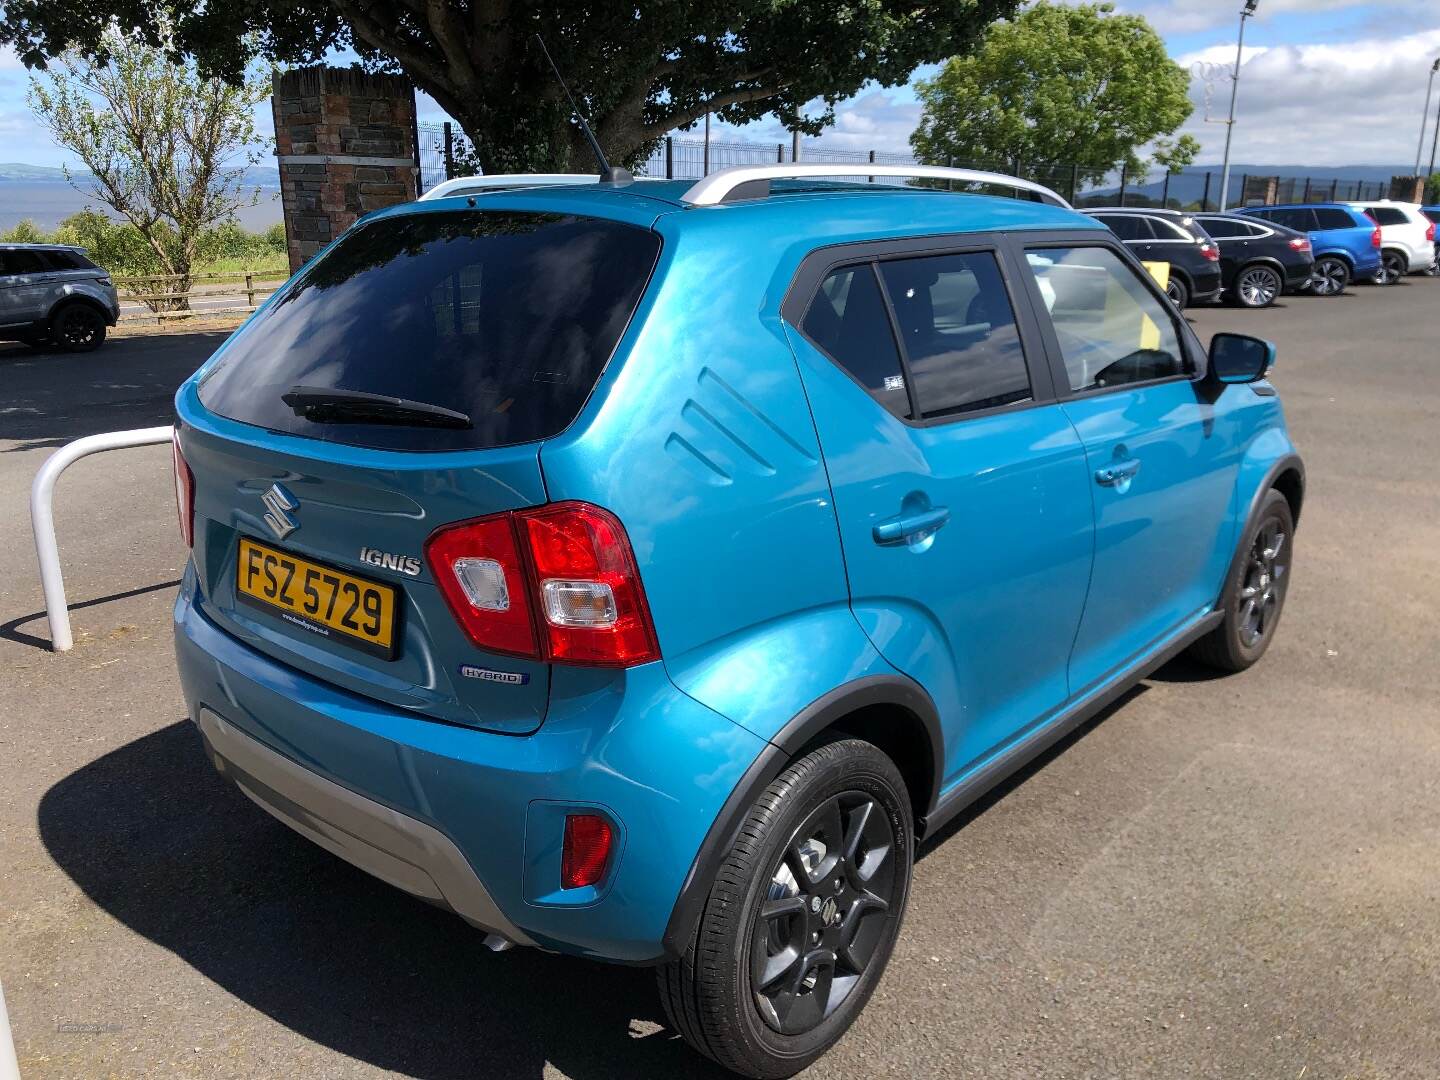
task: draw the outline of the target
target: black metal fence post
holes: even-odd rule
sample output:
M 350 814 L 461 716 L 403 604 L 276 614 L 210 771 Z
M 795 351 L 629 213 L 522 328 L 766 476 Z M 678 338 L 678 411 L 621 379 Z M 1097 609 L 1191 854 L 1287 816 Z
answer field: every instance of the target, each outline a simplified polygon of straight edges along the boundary
M 1071 166 L 1069 182 L 1069 197 L 1068 201 L 1075 204 L 1079 181 L 1079 167 L 1078 163 Z
M 1128 176 L 1128 163 L 1122 166 L 1120 181 L 1119 196 L 1118 206 L 1125 207 L 1126 191 Z
M 946 163 L 946 168 L 954 168 L 954 161 L 953 156 L 947 156 Z M 954 189 L 953 179 L 947 178 L 946 183 L 948 191 L 953 191 Z
M 1162 191 L 1161 208 L 1168 208 L 1170 179 L 1171 173 L 1167 168 L 1162 184 Z
M 447 121 L 443 123 L 443 145 L 445 176 L 447 180 L 455 178 L 453 143 L 453 131 L 451 122 Z
M 1205 211 L 1209 209 L 1210 193 L 1212 173 L 1208 172 L 1205 175 L 1204 187 L 1201 202 L 1201 210 Z
M 869 163 L 873 165 L 876 160 L 876 153 L 873 149 L 869 151 L 868 158 Z M 875 177 L 871 175 L 867 177 L 867 183 L 874 183 Z
M 674 179 L 674 141 L 672 137 L 667 136 L 665 140 L 665 175 L 667 179 Z
M 777 164 L 784 164 L 784 143 L 777 143 L 776 156 L 776 160 Z

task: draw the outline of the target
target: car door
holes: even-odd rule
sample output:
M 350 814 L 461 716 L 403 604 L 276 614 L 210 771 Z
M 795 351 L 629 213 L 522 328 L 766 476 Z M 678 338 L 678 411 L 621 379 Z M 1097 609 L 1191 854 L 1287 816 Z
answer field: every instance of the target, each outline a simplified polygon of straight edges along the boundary
M 1071 692 L 1081 697 L 1155 649 L 1211 608 L 1230 557 L 1229 510 L 1239 464 L 1239 443 L 1222 424 L 1217 431 L 1215 406 L 1193 379 L 1201 363 L 1198 344 L 1143 271 L 1108 244 L 1027 242 L 1024 251 L 1032 282 L 1049 313 L 1041 319 L 1063 408 L 1084 444 L 1095 519 L 1095 554 L 1092 578 L 1069 669 Z
M 788 329 L 825 456 L 845 556 L 853 612 L 883 658 L 926 688 L 938 707 L 946 738 L 945 778 L 951 782 L 1064 704 L 1068 697 L 1067 664 L 1090 573 L 1092 514 L 1084 449 L 1055 397 L 1032 311 L 1016 301 L 1015 266 L 990 238 L 971 239 L 947 248 L 932 240 L 835 250 L 811 256 L 786 301 Z
M 43 318 L 46 314 L 45 303 L 48 293 L 48 269 L 36 251 L 27 249 L 0 250 L 0 325 L 28 324 Z
M 1215 242 L 1219 251 L 1222 277 L 1227 286 L 1233 282 L 1237 270 L 1249 257 L 1250 228 L 1247 224 L 1223 217 L 1198 217 L 1197 220 Z

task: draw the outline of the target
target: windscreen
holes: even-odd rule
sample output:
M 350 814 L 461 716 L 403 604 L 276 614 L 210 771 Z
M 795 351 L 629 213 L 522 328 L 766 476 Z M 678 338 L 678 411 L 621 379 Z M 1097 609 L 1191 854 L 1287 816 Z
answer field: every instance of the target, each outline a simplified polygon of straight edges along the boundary
M 649 230 L 601 219 L 549 213 L 468 210 L 408 214 L 383 218 L 355 229 L 293 280 L 269 308 L 237 334 L 199 388 L 202 404 L 220 416 L 279 431 L 341 443 L 386 449 L 437 451 L 494 447 L 546 438 L 564 429 L 574 419 L 608 360 L 640 299 L 659 252 L 659 238 Z M 281 398 L 296 388 L 385 395 L 465 414 L 469 426 L 375 421 L 373 417 L 300 415 Z

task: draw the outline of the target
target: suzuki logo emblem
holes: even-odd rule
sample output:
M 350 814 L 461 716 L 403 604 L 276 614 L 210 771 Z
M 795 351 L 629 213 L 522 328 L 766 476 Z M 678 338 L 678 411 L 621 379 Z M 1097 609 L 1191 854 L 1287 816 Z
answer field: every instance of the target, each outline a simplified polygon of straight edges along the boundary
M 282 540 L 298 528 L 299 524 L 289 512 L 298 508 L 298 501 L 283 487 L 276 482 L 260 498 L 266 509 L 264 517 L 265 522 L 277 539 Z

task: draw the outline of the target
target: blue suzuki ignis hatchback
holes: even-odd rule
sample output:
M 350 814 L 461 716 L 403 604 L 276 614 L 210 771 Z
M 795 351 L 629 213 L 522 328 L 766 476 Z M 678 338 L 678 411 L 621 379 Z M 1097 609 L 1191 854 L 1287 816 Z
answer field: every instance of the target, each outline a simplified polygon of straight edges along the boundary
M 701 181 L 555 185 L 406 205 L 365 218 L 297 275 L 178 392 L 175 459 L 182 528 L 193 549 L 175 611 L 178 660 L 188 705 L 213 765 L 262 808 L 336 855 L 475 924 L 495 949 L 520 945 L 655 968 L 672 1026 L 702 1052 L 743 1075 L 778 1078 L 801 1070 L 841 1037 L 872 993 L 903 925 L 916 842 L 1181 649 L 1229 672 L 1254 664 L 1272 640 L 1286 594 L 1304 476 L 1267 374 L 1274 350 L 1257 339 L 1217 334 L 1208 354 L 1156 284 L 1106 228 L 1020 180 L 928 170 L 956 180 L 998 179 L 1027 199 L 828 179 L 824 165 L 733 169 Z

